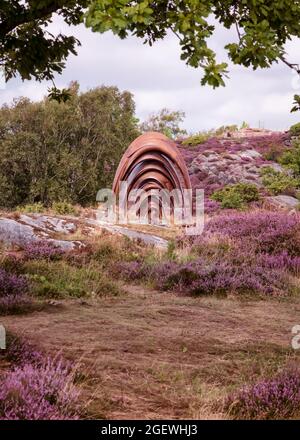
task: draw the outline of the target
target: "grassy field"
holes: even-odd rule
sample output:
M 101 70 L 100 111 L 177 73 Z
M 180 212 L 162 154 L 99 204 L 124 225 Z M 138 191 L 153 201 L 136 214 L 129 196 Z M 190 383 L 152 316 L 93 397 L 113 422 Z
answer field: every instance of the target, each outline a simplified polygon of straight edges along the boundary
M 291 349 L 291 328 L 299 321 L 300 299 L 285 301 L 243 301 L 234 299 L 196 298 L 181 297 L 173 294 L 147 290 L 139 286 L 126 285 L 122 287 L 126 293 L 114 298 L 99 298 L 95 300 L 65 300 L 48 307 L 42 311 L 18 317 L 2 317 L 1 322 L 14 333 L 25 336 L 42 348 L 54 354 L 60 352 L 75 363 L 80 362 L 85 373 L 83 381 L 84 394 L 83 405 L 87 406 L 88 416 L 98 418 L 153 418 L 197 418 L 205 419 L 230 417 L 222 409 L 222 399 L 232 390 L 263 377 L 272 375 L 289 363 L 299 360 L 297 353 Z

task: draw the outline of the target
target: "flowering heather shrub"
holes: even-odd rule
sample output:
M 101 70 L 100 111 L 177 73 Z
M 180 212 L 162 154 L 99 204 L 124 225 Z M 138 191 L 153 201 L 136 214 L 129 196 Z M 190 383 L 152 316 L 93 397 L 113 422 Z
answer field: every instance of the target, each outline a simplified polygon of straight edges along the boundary
M 205 265 L 200 259 L 189 263 L 173 265 L 173 267 L 162 265 L 153 272 L 156 276 L 157 285 L 162 289 L 173 289 L 194 295 L 203 295 L 237 293 L 248 293 L 255 292 L 259 294 L 270 295 L 280 295 L 284 286 L 284 277 L 279 271 L 268 271 L 261 267 L 245 265 L 241 266 L 236 266 L 229 263 L 223 263 L 215 262 L 209 265 Z
M 11 295 L 11 294 L 15 295 L 28 292 L 28 283 L 25 277 L 12 274 L 9 273 L 3 269 L 0 269 L 0 297 L 6 295 Z
M 25 248 L 24 251 L 24 257 L 27 259 L 37 260 L 41 259 L 56 260 L 62 257 L 63 253 L 63 251 L 59 248 L 55 246 L 50 242 L 44 241 L 40 241 L 40 242 L 28 244 Z
M 0 350 L 0 359 L 3 358 L 8 362 L 13 364 L 14 366 L 18 366 L 30 363 L 38 365 L 42 364 L 44 360 L 44 355 L 32 344 L 28 342 L 25 338 L 21 337 L 8 333 L 7 332 L 6 339 L 6 343 L 7 347 L 6 350 Z
M 4 315 L 9 314 L 13 314 L 26 311 L 30 308 L 31 304 L 32 304 L 30 299 L 27 295 L 28 291 L 28 283 L 25 277 L 9 273 L 3 269 L 0 269 L 0 314 Z
M 23 271 L 23 262 L 22 258 L 19 258 L 14 255 L 8 254 L 6 254 L 1 256 L 0 265 L 1 268 L 8 272 L 17 274 L 21 274 Z
M 212 215 L 216 213 L 221 208 L 221 204 L 217 201 L 209 199 L 205 199 L 204 203 L 205 211 L 204 211 L 206 215 Z
M 142 263 L 137 261 L 134 261 L 130 262 L 122 262 L 115 265 L 114 270 L 117 274 L 119 274 L 125 279 L 129 281 L 139 280 L 144 278 L 148 275 L 150 271 L 149 266 L 148 268 Z
M 263 267 L 265 267 L 273 269 L 286 270 L 298 275 L 300 274 L 300 257 L 296 257 L 290 256 L 285 250 L 279 254 L 274 255 L 266 254 L 261 254 L 259 257 L 259 261 Z
M 156 264 L 149 266 L 138 262 L 119 265 L 119 271 L 126 280 L 137 280 L 146 279 L 154 281 L 157 288 L 161 290 L 174 290 L 193 295 L 204 295 L 236 293 L 254 293 L 270 296 L 278 296 L 283 295 L 284 288 L 286 288 L 284 275 L 281 271 L 269 270 L 260 266 L 245 264 L 234 264 L 231 262 L 226 262 L 215 261 L 209 265 L 202 260 L 198 259 L 187 263 L 169 262 Z
M 74 385 L 74 374 L 70 369 L 61 359 L 53 359 L 47 358 L 41 365 L 27 364 L 17 367 L 5 376 L 0 388 L 0 419 L 5 420 L 44 420 L 67 419 L 77 419 L 79 410 L 78 401 L 79 393 Z
M 240 391 L 229 396 L 225 403 L 225 409 L 233 416 L 237 418 L 248 419 L 285 419 L 289 417 L 293 417 L 294 413 L 299 413 L 300 403 L 300 371 L 297 369 L 291 369 L 280 374 L 272 379 L 266 379 L 261 381 L 254 385 L 245 387 Z
M 300 218 L 299 214 L 294 214 L 288 215 L 282 212 L 262 211 L 256 211 L 244 213 L 236 213 L 219 216 L 210 220 L 205 229 L 206 234 L 212 233 L 216 234 L 225 235 L 236 240 L 241 240 L 244 244 L 247 243 L 245 247 L 247 248 L 251 245 L 255 248 L 256 252 L 279 253 L 284 250 L 290 255 L 300 255 Z M 202 237 L 196 237 L 194 243 L 201 243 Z
M 8 295 L 0 296 L 0 315 L 6 315 L 24 313 L 30 310 L 32 306 L 32 300 L 26 295 L 28 294 L 11 294 L 13 295 Z

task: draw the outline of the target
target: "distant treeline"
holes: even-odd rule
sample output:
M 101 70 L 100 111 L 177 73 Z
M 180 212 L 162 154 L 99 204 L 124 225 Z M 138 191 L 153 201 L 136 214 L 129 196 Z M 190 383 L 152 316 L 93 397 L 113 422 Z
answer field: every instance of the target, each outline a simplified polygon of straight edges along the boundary
M 97 191 L 101 188 L 110 186 L 117 166 L 122 154 L 130 143 L 138 134 L 137 121 L 135 117 L 135 106 L 132 96 L 129 92 L 120 92 L 116 87 L 99 87 L 84 93 L 79 93 L 78 83 L 72 83 L 71 88 L 71 97 L 66 103 L 59 103 L 46 98 L 40 102 L 32 102 L 26 98 L 20 98 L 11 105 L 3 105 L 0 110 L 0 207 L 12 208 L 18 205 L 37 202 L 49 205 L 56 201 L 66 200 L 71 203 L 89 204 L 95 201 Z

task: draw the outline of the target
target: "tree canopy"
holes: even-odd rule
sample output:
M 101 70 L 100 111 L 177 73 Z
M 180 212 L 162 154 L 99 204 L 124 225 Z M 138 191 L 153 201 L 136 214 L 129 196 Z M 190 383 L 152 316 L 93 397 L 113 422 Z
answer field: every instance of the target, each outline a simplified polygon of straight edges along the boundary
M 236 38 L 225 46 L 229 58 L 233 63 L 255 68 L 269 68 L 274 62 L 282 61 L 299 73 L 299 66 L 287 60 L 285 52 L 285 45 L 292 37 L 300 37 L 300 0 L 222 0 L 218 1 L 204 0 L 140 0 L 136 1 L 116 0 L 0 0 L 0 64 L 4 67 L 6 80 L 18 74 L 24 79 L 34 78 L 38 80 L 53 79 L 54 73 L 61 73 L 67 56 L 71 53 L 76 53 L 76 46 L 81 43 L 74 37 L 60 34 L 54 35 L 48 31 L 48 26 L 55 14 L 62 16 L 67 24 L 76 25 L 84 21 L 93 31 L 102 33 L 111 30 L 122 39 L 132 34 L 143 39 L 145 43 L 152 44 L 166 36 L 168 31 L 173 32 L 178 38 L 181 49 L 181 58 L 190 66 L 203 69 L 204 73 L 202 83 L 217 87 L 224 84 L 224 80 L 228 72 L 228 65 L 226 60 L 219 61 L 210 45 L 216 26 L 236 29 Z
M 145 132 L 153 131 L 160 132 L 166 135 L 167 137 L 175 139 L 180 136 L 187 134 L 186 130 L 181 128 L 180 126 L 183 121 L 185 117 L 185 113 L 180 111 L 174 111 L 164 108 L 155 114 L 151 114 L 146 121 L 144 121 L 140 126 L 140 131 Z
M 138 136 L 137 121 L 134 116 L 135 106 L 131 94 L 127 92 L 120 92 L 116 87 L 101 87 L 79 94 L 78 83 L 71 83 L 70 88 L 70 99 L 66 102 L 58 103 L 47 98 L 40 102 L 32 102 L 25 98 L 17 99 L 11 106 L 5 105 L 0 108 L 0 143 L 1 147 L 0 164 L 0 207 L 13 207 L 20 204 L 40 202 L 48 205 L 55 201 L 65 201 L 82 204 L 93 203 L 98 189 L 111 186 L 115 172 L 123 153 L 130 143 Z

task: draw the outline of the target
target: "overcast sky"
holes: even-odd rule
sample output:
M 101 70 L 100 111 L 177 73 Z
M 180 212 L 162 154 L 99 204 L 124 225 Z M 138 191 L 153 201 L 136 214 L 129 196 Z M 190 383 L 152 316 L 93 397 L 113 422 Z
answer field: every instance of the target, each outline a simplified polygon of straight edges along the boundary
M 62 75 L 57 77 L 56 82 L 59 87 L 65 87 L 73 80 L 78 80 L 82 90 L 101 85 L 116 85 L 122 90 L 129 90 L 134 94 L 138 116 L 142 121 L 151 113 L 165 107 L 175 110 L 183 110 L 186 114 L 185 127 L 188 131 L 193 132 L 229 124 L 241 124 L 244 120 L 254 127 L 261 126 L 276 130 L 283 130 L 300 120 L 300 114 L 290 114 L 294 93 L 300 93 L 300 81 L 285 65 L 277 65 L 270 69 L 255 71 L 237 66 L 231 66 L 226 88 L 213 89 L 209 87 L 202 87 L 200 83 L 202 72 L 186 66 L 180 59 L 179 45 L 176 37 L 171 36 L 151 48 L 142 44 L 141 40 L 134 38 L 121 40 L 109 33 L 102 35 L 93 33 L 82 25 L 75 28 L 68 28 L 57 19 L 51 30 L 73 33 L 83 44 L 78 50 L 78 57 L 72 56 L 68 59 L 66 68 Z M 47 88 L 50 84 L 31 81 L 22 82 L 16 79 L 9 82 L 4 89 L 0 90 L 0 103 L 11 102 L 13 98 L 23 95 L 35 100 L 39 99 L 47 93 Z M 217 52 L 219 61 L 224 61 L 225 55 L 223 49 L 224 44 L 233 37 L 224 30 L 219 30 L 212 42 L 212 46 Z M 290 42 L 287 48 L 289 61 L 300 62 L 300 40 Z

